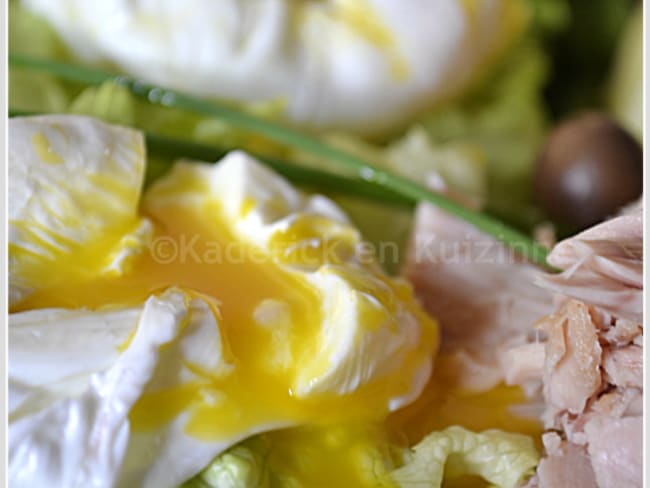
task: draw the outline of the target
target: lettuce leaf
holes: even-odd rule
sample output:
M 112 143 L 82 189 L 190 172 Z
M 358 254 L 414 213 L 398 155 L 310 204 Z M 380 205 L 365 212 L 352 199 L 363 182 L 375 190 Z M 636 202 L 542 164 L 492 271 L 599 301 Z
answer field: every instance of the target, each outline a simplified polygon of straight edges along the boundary
M 351 135 L 338 133 L 326 135 L 326 140 L 331 144 L 379 165 L 422 183 L 431 183 L 433 173 L 438 176 L 451 195 L 462 195 L 462 201 L 475 208 L 480 208 L 485 203 L 487 195 L 487 163 L 481 152 L 461 143 L 453 147 L 442 144 L 435 144 L 421 126 L 415 125 L 400 138 L 383 147 L 371 144 Z M 409 208 L 398 208 L 366 201 L 358 198 L 335 195 L 331 197 L 343 208 L 363 234 L 365 239 L 373 244 L 375 249 L 379 250 L 378 259 L 386 271 L 393 273 L 398 271 L 411 228 L 413 213 Z M 294 155 L 294 158 L 321 167 L 327 167 L 328 161 L 311 161 L 307 155 Z M 330 170 L 337 171 L 337 167 Z
M 110 82 L 106 82 L 99 86 L 86 88 L 72 101 L 68 111 L 75 114 L 86 115 L 98 118 L 110 123 L 130 126 L 134 126 L 134 118 L 135 102 L 127 89 Z
M 183 484 L 180 488 L 269 488 L 269 474 L 266 459 L 271 445 L 261 436 L 255 436 L 231 448 L 214 459 L 211 464 L 195 477 Z
M 547 130 L 547 118 L 542 93 L 548 70 L 548 61 L 538 41 L 529 37 L 517 47 L 495 78 L 484 86 L 472 96 L 434 112 L 420 122 L 433 144 L 450 149 L 475 153 L 476 158 L 485 161 L 487 178 L 487 198 L 489 207 L 517 212 L 523 210 L 531 201 L 531 179 L 536 156 Z
M 43 20 L 21 8 L 17 1 L 10 1 L 8 8 L 9 19 L 8 26 L 8 43 L 10 52 L 50 58 L 63 58 L 66 54 L 66 50 L 51 27 Z M 68 95 L 61 84 L 53 77 L 42 74 L 35 74 L 26 70 L 12 68 L 9 73 L 9 105 L 12 109 L 30 111 L 38 111 L 59 112 L 64 111 L 68 103 Z
M 642 4 L 639 4 L 629 19 L 618 48 L 614 66 L 609 94 L 609 105 L 615 117 L 633 134 L 641 141 L 643 137 L 643 13 Z
M 391 473 L 392 478 L 403 488 L 440 488 L 444 479 L 454 478 L 466 475 L 478 475 L 493 485 L 500 488 L 514 488 L 528 476 L 533 474 L 534 469 L 538 463 L 539 456 L 530 437 L 525 435 L 509 433 L 498 430 L 488 430 L 481 433 L 474 433 L 456 425 L 442 431 L 429 434 L 406 455 L 405 464 Z

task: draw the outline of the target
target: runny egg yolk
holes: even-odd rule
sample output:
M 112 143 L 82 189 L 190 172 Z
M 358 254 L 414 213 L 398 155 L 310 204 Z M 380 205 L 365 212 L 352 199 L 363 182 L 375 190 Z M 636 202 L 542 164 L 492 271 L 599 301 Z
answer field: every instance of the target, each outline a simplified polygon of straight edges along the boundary
M 144 208 L 142 214 L 154 221 L 155 233 L 151 249 L 140 256 L 125 275 L 116 277 L 105 276 L 82 282 L 62 282 L 48 288 L 35 291 L 13 311 L 52 307 L 91 308 L 142 303 L 149 295 L 175 286 L 215 300 L 215 312 L 220 319 L 225 361 L 235 366 L 226 371 L 202 371 L 195 364 L 186 366 L 201 378 L 178 387 L 144 395 L 130 414 L 134 431 L 154 429 L 171 420 L 182 411 L 192 412 L 186 431 L 196 438 L 216 439 L 240 435 L 260 426 L 273 425 L 320 424 L 354 419 L 379 420 L 386 416 L 388 399 L 406 392 L 411 383 L 399 377 L 383 379 L 345 395 L 334 393 L 299 399 L 292 390 L 292 380 L 308 358 L 312 365 L 317 352 L 322 317 L 321 300 L 317 289 L 263 256 L 260 251 L 235 239 L 215 201 L 209 201 L 199 206 L 170 205 L 153 209 Z M 275 304 L 280 313 L 277 324 L 261 325 L 257 318 L 260 304 Z M 323 358 L 323 371 L 329 359 Z
M 143 215 L 154 221 L 155 233 L 150 251 L 139 256 L 125 276 L 106 276 L 84 281 L 64 282 L 36 291 L 11 311 L 50 307 L 87 308 L 93 309 L 108 306 L 140 304 L 150 295 L 173 285 L 214 300 L 214 313 L 220 320 L 225 360 L 235 366 L 227 371 L 202 371 L 197 365 L 186 365 L 199 379 L 181 386 L 143 395 L 129 414 L 133 431 L 154 430 L 184 411 L 190 411 L 187 433 L 197 438 L 209 440 L 239 436 L 259 426 L 308 425 L 264 434 L 262 439 L 276 446 L 268 460 L 270 468 L 284 474 L 304 486 L 392 486 L 390 479 L 374 477 L 373 463 L 387 462 L 388 435 L 406 445 L 398 432 L 405 432 L 411 444 L 442 423 L 467 424 L 466 414 L 480 414 L 475 423 L 477 428 L 502 427 L 508 403 L 521 400 L 514 392 L 496 392 L 492 398 L 498 408 L 482 407 L 455 410 L 451 405 L 462 406 L 451 385 L 430 383 L 426 394 L 411 407 L 390 417 L 384 427 L 388 399 L 406 388 L 405 378 L 390 378 L 346 395 L 331 394 L 308 399 L 296 399 L 291 382 L 307 358 L 312 359 L 317 352 L 318 330 L 322 320 L 321 297 L 315 288 L 261 255 L 260 251 L 237 240 L 226 223 L 217 204 L 212 201 L 196 207 L 175 205 L 143 209 Z M 270 304 L 279 315 L 272 327 L 261 326 L 256 316 L 261 304 Z M 398 298 L 407 298 L 396 284 L 392 289 Z M 293 227 L 310 235 L 310 225 Z M 420 320 L 428 320 L 422 311 L 413 310 Z M 519 424 L 523 431 L 532 430 L 530 425 Z

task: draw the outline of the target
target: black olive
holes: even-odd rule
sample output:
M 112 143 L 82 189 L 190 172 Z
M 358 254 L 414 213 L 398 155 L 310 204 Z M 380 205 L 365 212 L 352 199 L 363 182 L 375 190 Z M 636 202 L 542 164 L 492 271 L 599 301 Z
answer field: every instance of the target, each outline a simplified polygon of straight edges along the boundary
M 643 151 L 639 143 L 619 125 L 602 114 L 590 112 L 570 119 L 562 123 L 551 132 L 538 158 L 534 184 L 537 201 L 552 219 L 561 225 L 577 230 L 582 230 L 616 213 L 623 206 L 641 196 L 643 184 Z

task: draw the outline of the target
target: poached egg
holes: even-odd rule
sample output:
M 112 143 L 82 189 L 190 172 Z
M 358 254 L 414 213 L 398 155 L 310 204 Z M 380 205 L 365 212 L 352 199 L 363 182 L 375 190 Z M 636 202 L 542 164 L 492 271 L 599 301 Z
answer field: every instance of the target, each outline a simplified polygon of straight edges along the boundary
M 248 103 L 276 102 L 287 119 L 303 127 L 344 130 L 364 135 L 376 135 L 399 129 L 414 116 L 463 92 L 509 47 L 526 25 L 529 7 L 522 0 L 321 0 L 317 1 L 269 0 L 131 0 L 22 0 L 25 6 L 48 20 L 73 52 L 87 62 L 103 62 L 118 66 L 122 71 L 160 85 L 205 97 L 217 97 Z
M 387 414 L 415 400 L 428 380 L 438 340 L 437 324 L 419 308 L 406 281 L 386 277 L 344 213 L 325 196 L 306 196 L 244 153 L 235 151 L 216 164 L 181 161 L 140 196 L 146 156 L 141 133 L 78 116 L 48 116 L 11 119 L 9 126 L 9 264 L 11 313 L 9 319 L 9 476 L 12 486 L 176 486 L 200 471 L 219 453 L 252 434 L 290 426 L 383 420 Z

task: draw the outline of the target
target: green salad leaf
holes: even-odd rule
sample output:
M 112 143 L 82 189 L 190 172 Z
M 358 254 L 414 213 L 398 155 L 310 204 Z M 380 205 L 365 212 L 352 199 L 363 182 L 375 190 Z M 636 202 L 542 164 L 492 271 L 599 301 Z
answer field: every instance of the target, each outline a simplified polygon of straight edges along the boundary
M 614 116 L 640 141 L 643 137 L 643 12 L 642 3 L 640 3 L 629 19 L 618 48 L 613 71 L 609 95 L 609 103 Z
M 20 7 L 17 1 L 11 1 L 9 5 L 8 12 L 11 20 L 8 24 L 8 38 L 9 48 L 11 52 L 56 59 L 64 59 L 66 50 L 51 27 L 43 20 Z M 26 70 L 12 69 L 9 73 L 9 104 L 24 110 L 37 110 L 54 112 L 63 111 L 68 107 L 69 98 L 61 83 L 55 78 L 46 74 L 40 73 L 35 74 Z
M 438 110 L 422 120 L 421 125 L 433 144 L 449 151 L 471 154 L 485 166 L 487 203 L 489 208 L 517 223 L 524 222 L 528 228 L 532 223 L 524 211 L 531 206 L 531 177 L 537 153 L 544 139 L 547 128 L 547 118 L 542 97 L 542 88 L 546 80 L 548 68 L 546 56 L 537 40 L 528 37 L 511 54 L 494 78 L 471 96 L 445 108 Z
M 352 135 L 340 133 L 330 134 L 324 137 L 328 143 L 373 163 L 415 181 L 431 185 L 434 172 L 438 176 L 451 196 L 459 198 L 463 203 L 475 209 L 481 209 L 484 205 L 487 195 L 487 165 L 484 157 L 473 148 L 460 144 L 455 147 L 435 144 L 421 126 L 415 124 L 401 137 L 384 146 L 374 145 Z M 381 249 L 386 243 L 397 244 L 397 248 L 391 246 L 391 252 L 383 255 L 382 263 L 389 272 L 397 272 L 402 259 L 413 221 L 413 213 L 409 208 L 381 205 L 367 200 L 346 195 L 332 196 L 351 218 L 367 240 L 375 245 L 375 249 Z M 303 153 L 293 156 L 307 162 L 316 167 L 329 167 L 328 161 L 311 158 Z
M 496 430 L 488 430 L 481 433 L 475 433 L 458 426 L 452 426 L 442 431 L 429 434 L 408 453 L 404 465 L 391 473 L 392 478 L 403 488 L 440 488 L 444 479 L 454 478 L 465 475 L 477 475 L 498 488 L 514 488 L 528 476 L 532 475 L 539 461 L 539 457 L 532 440 L 529 436 Z
M 217 457 L 199 474 L 182 485 L 181 488 L 269 488 L 269 474 L 266 459 L 270 446 L 262 436 L 255 436 L 231 448 Z
M 110 123 L 133 126 L 135 119 L 135 103 L 128 90 L 111 82 L 107 82 L 98 86 L 85 88 L 72 102 L 68 110 L 69 112 L 82 115 L 86 115 L 102 119 Z

